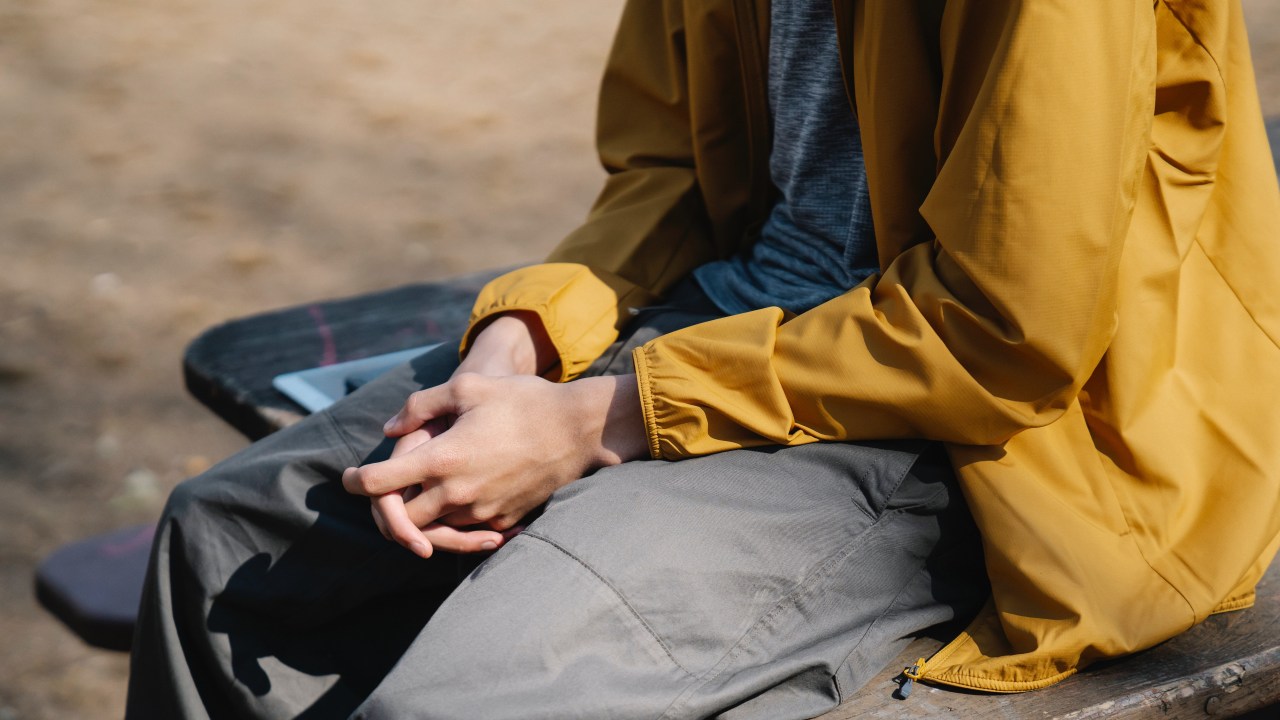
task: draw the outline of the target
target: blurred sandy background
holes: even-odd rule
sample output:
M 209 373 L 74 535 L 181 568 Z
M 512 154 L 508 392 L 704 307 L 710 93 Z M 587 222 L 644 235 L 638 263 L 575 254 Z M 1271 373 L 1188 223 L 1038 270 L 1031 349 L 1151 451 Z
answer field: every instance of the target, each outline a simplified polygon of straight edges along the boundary
M 595 89 L 621 1 L 417 0 L 0 0 L 0 720 L 121 716 L 128 659 L 88 648 L 43 613 L 32 597 L 31 574 L 39 559 L 64 542 L 156 517 L 170 487 L 246 443 L 185 394 L 180 377 L 180 355 L 189 339 L 216 322 L 262 310 L 539 258 L 583 215 L 601 178 L 590 145 Z M 1245 0 L 1267 115 L 1280 115 L 1280 2 Z

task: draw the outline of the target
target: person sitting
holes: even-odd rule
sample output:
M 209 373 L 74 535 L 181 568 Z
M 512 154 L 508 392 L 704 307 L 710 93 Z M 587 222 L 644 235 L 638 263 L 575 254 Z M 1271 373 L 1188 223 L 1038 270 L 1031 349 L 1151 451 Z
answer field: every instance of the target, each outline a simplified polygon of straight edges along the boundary
M 1271 388 L 1280 387 L 1280 305 L 1271 286 L 1280 273 L 1280 193 L 1266 146 L 1239 3 L 1128 2 L 631 0 L 626 6 L 600 91 L 599 151 L 609 177 L 590 215 L 543 263 L 495 279 L 480 294 L 461 345 L 428 353 L 176 488 L 158 528 L 132 657 L 128 717 L 805 718 L 830 710 L 889 662 L 911 637 L 941 623 L 969 623 L 938 653 L 908 670 L 909 679 L 988 691 L 1034 691 L 1093 663 L 1149 647 L 1218 612 L 1246 607 L 1280 540 L 1280 417 Z

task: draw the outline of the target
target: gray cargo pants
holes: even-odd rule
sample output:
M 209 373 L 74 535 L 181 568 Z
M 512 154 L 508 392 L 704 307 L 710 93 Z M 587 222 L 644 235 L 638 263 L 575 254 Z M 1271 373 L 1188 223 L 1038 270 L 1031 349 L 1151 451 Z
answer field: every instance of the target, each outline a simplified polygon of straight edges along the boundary
M 446 346 L 393 371 L 328 409 L 251 447 L 174 490 L 157 533 L 134 646 L 127 711 L 128 718 L 702 718 L 808 718 L 829 710 L 891 660 L 913 634 L 975 610 L 987 593 L 977 537 L 941 447 L 928 442 L 832 443 L 735 451 L 677 462 L 639 461 L 599 471 L 558 491 L 524 533 L 488 557 L 441 554 L 424 561 L 381 537 L 371 519 L 368 499 L 345 494 L 337 478 L 345 467 L 385 458 L 391 450 L 380 429 L 411 391 L 445 380 L 456 366 L 455 348 Z M 700 300 L 643 311 L 624 338 L 592 368 L 597 373 L 630 371 L 630 347 L 715 314 Z

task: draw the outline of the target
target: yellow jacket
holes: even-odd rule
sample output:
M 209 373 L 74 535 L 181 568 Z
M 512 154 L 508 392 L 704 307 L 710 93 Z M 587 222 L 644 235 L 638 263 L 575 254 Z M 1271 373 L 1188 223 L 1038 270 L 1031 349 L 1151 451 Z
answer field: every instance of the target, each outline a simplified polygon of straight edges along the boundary
M 1053 684 L 1091 661 L 1143 649 L 1185 630 L 1214 612 L 1246 607 L 1280 540 L 1280 194 L 1262 123 L 1241 12 L 1236 0 L 835 0 L 845 79 L 862 133 L 881 271 L 856 288 L 798 317 L 771 308 L 710 322 L 652 341 L 635 355 L 652 455 L 673 460 L 747 446 L 920 436 L 945 441 L 984 541 L 993 600 L 968 630 L 927 662 L 922 679 L 991 691 L 1021 691 Z M 767 163 L 771 140 L 765 90 L 768 0 L 635 0 L 629 2 L 608 64 L 600 101 L 599 148 L 609 179 L 588 218 L 544 263 L 494 280 L 476 301 L 471 334 L 493 313 L 522 308 L 539 313 L 559 351 L 559 378 L 572 379 L 606 348 L 631 308 L 653 302 L 697 265 L 745 250 L 773 201 Z

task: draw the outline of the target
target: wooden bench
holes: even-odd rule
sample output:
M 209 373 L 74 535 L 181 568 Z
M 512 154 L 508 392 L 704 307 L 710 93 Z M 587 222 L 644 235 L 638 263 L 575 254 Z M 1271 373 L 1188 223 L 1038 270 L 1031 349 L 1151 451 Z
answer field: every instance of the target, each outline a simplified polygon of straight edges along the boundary
M 918 657 L 928 657 L 941 645 L 937 639 L 921 638 L 912 643 L 891 666 L 824 719 L 881 718 L 971 718 L 1088 720 L 1092 718 L 1168 718 L 1239 717 L 1280 719 L 1280 557 L 1258 588 L 1258 603 L 1253 609 L 1220 615 L 1155 648 L 1121 660 L 1100 664 L 1055 686 L 1029 694 L 985 695 L 918 685 L 908 701 L 894 698 L 900 671 Z M 303 418 L 307 411 L 278 392 L 271 382 L 279 374 L 455 339 L 465 327 L 470 303 L 481 286 L 501 271 L 488 271 L 444 282 L 427 283 L 265 313 L 214 327 L 191 343 L 183 363 L 187 387 L 194 396 L 251 439 L 262 437 Z M 37 594 L 42 603 L 86 641 L 106 648 L 127 649 L 145 561 L 150 527 L 131 528 L 69 545 L 52 554 L 37 572 Z M 1267 123 L 1280 172 L 1280 117 Z

